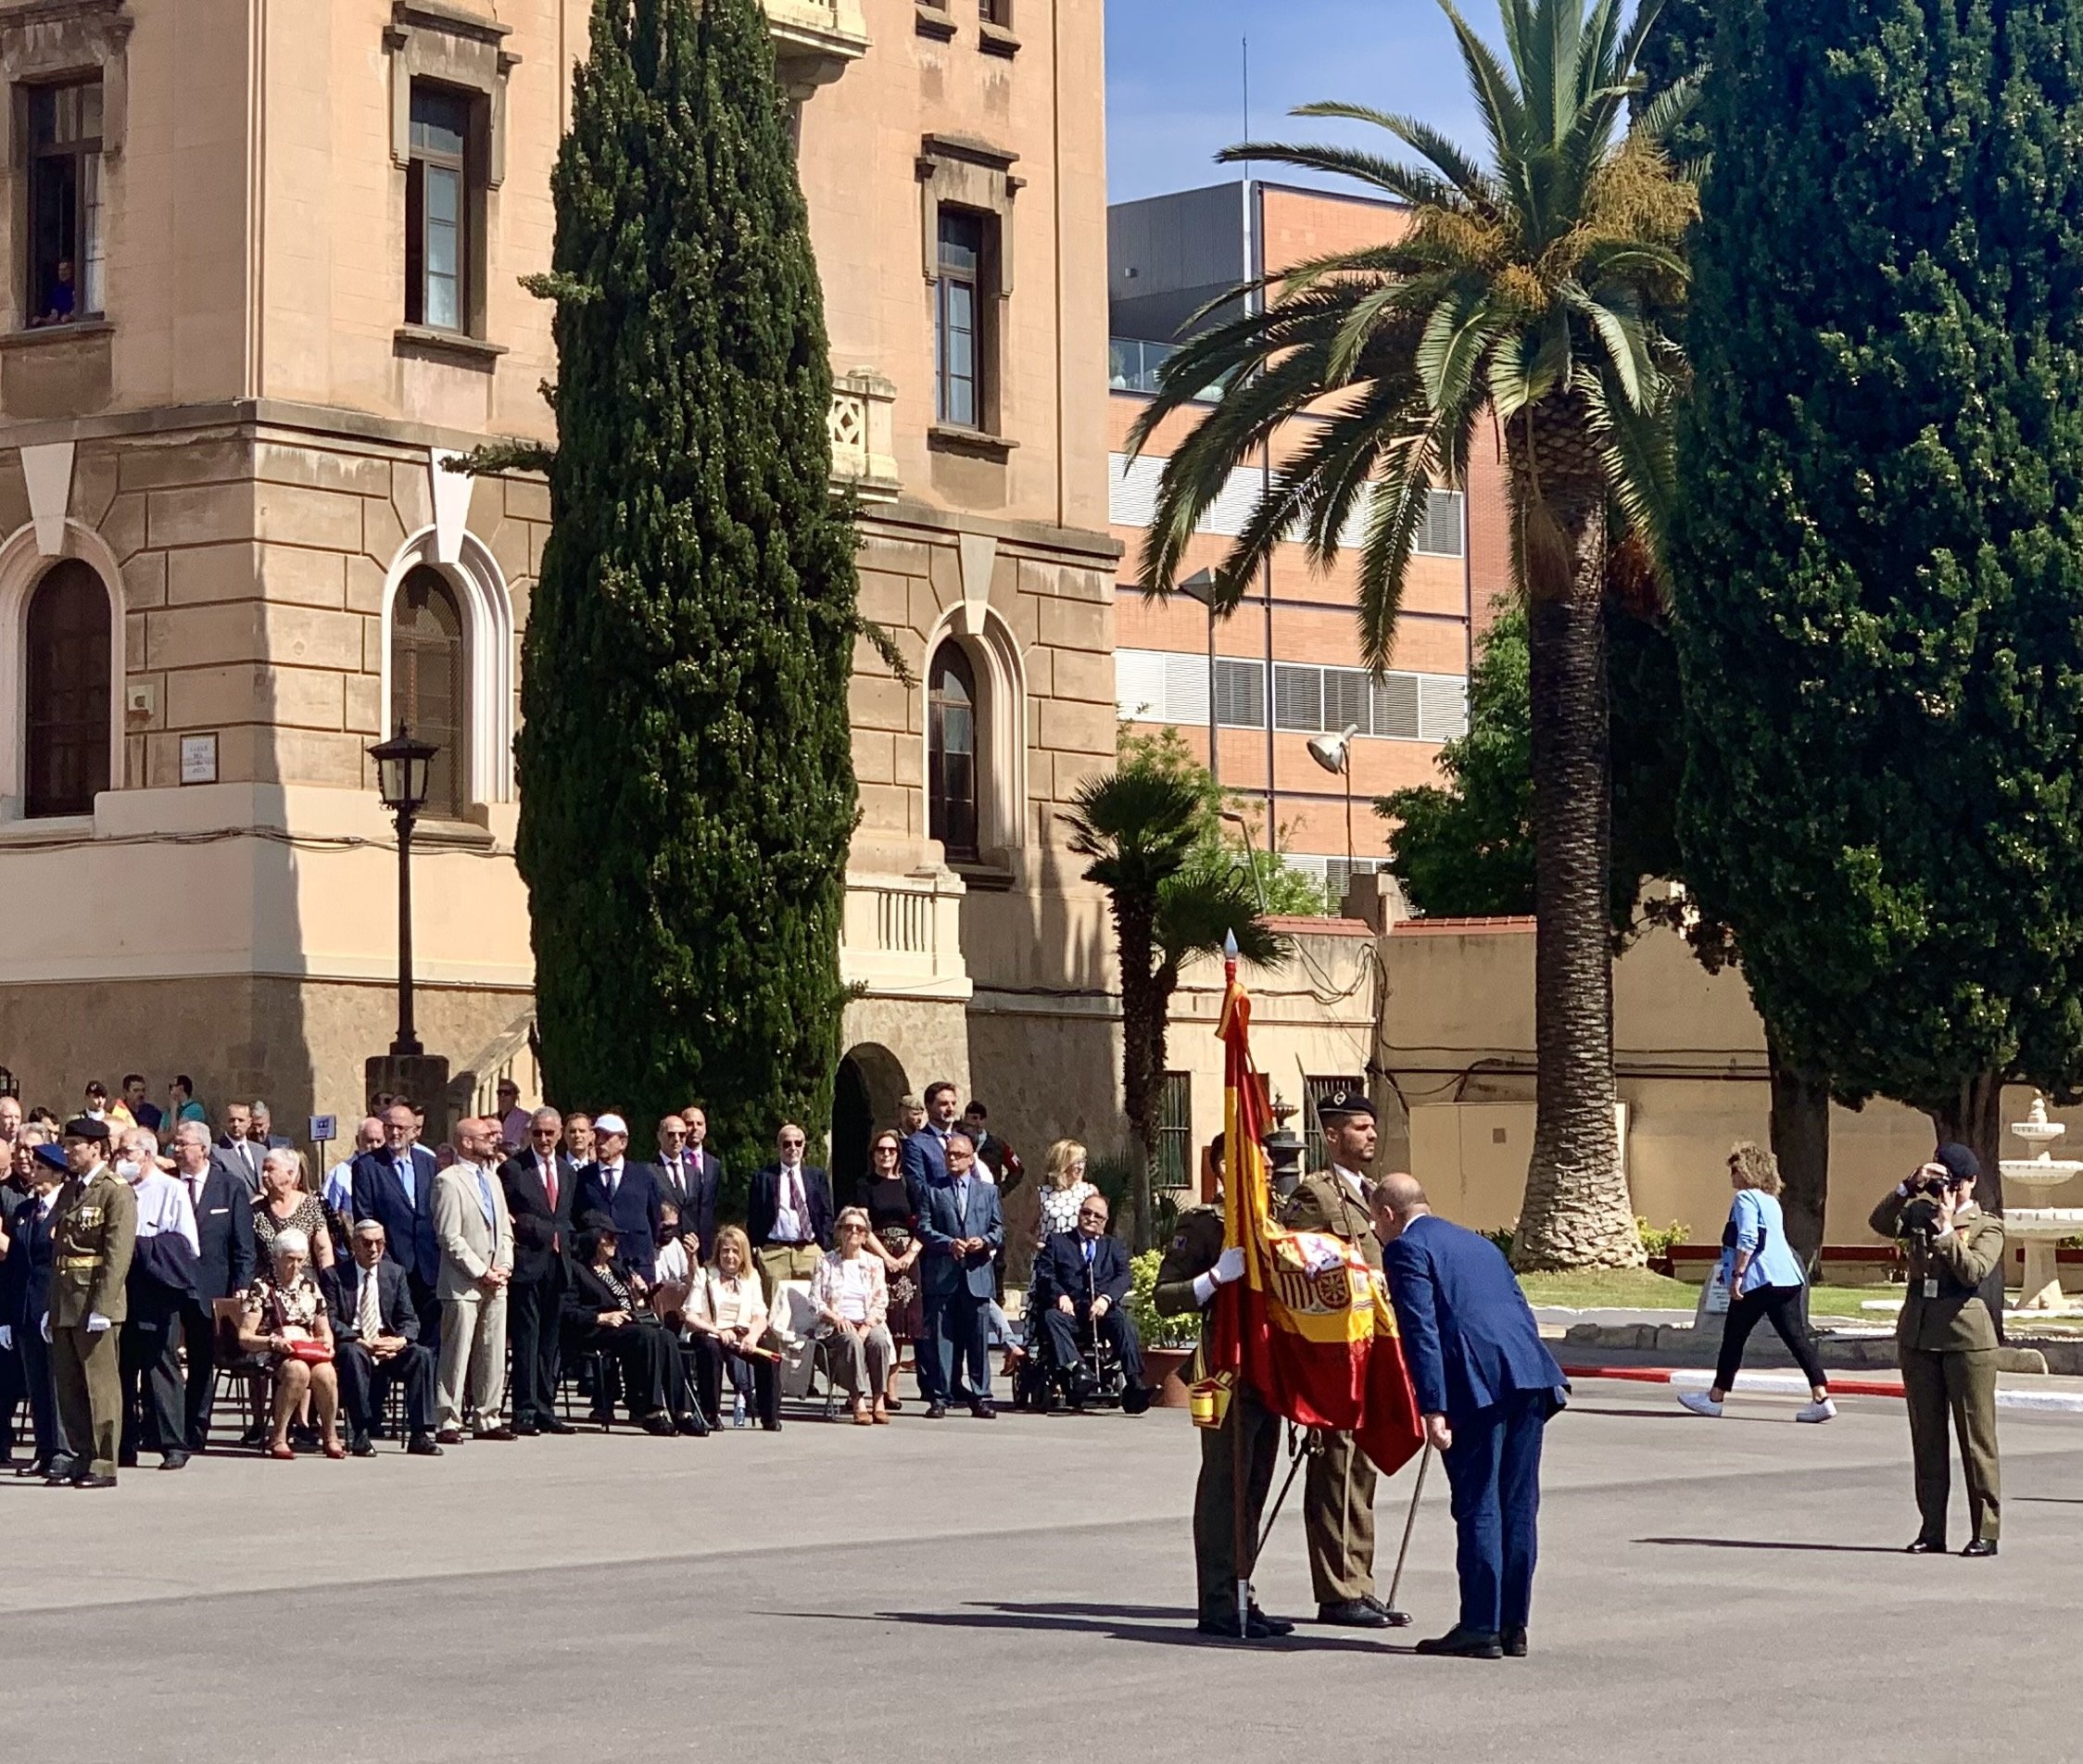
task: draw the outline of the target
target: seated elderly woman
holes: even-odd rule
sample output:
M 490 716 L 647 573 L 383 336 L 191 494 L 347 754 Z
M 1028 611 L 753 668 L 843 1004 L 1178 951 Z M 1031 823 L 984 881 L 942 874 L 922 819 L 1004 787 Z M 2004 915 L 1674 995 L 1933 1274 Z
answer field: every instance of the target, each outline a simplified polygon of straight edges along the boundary
M 288 1439 L 290 1421 L 309 1393 L 315 1405 L 325 1456 L 340 1460 L 347 1455 L 336 1431 L 338 1395 L 332 1335 L 325 1299 L 309 1271 L 310 1242 L 302 1230 L 287 1227 L 273 1234 L 269 1271 L 255 1278 L 242 1298 L 238 1335 L 242 1349 L 271 1363 L 273 1374 L 272 1425 L 268 1452 L 271 1457 L 286 1461 L 297 1455 Z
M 813 1280 L 812 1294 L 820 1320 L 819 1336 L 827 1342 L 835 1375 L 852 1394 L 854 1422 L 862 1426 L 888 1422 L 885 1392 L 894 1347 L 887 1327 L 888 1292 L 883 1261 L 869 1251 L 870 1224 L 865 1209 L 851 1205 L 840 1212 L 835 1226 L 840 1245 L 821 1259 Z
M 619 1235 L 606 1213 L 589 1213 L 574 1244 L 571 1283 L 563 1298 L 562 1314 L 566 1355 L 605 1354 L 617 1361 L 629 1416 L 650 1432 L 663 1436 L 706 1433 L 707 1429 L 687 1398 L 685 1377 L 677 1342 L 648 1305 L 645 1283 L 618 1254 Z M 604 1392 L 595 1398 L 604 1415 L 607 1405 Z
M 753 1266 L 749 1239 L 741 1227 L 725 1226 L 717 1233 L 714 1266 L 697 1269 L 681 1312 L 703 1409 L 712 1427 L 720 1425 L 721 1390 L 726 1368 L 739 1401 L 750 1398 L 764 1430 L 779 1431 L 777 1359 L 763 1343 L 769 1319 L 762 1286 Z M 733 1425 L 742 1425 L 742 1417 L 734 1414 Z

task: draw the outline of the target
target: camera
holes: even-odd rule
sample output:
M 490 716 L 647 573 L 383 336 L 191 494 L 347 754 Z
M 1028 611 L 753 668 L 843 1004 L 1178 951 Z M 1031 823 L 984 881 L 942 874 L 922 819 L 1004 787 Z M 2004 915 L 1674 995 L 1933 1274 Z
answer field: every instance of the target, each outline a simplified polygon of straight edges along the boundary
M 1908 1193 L 1912 1198 L 1923 1197 L 1937 1202 L 1941 1201 L 1952 1185 L 1950 1174 L 1921 1168 L 1905 1184 Z

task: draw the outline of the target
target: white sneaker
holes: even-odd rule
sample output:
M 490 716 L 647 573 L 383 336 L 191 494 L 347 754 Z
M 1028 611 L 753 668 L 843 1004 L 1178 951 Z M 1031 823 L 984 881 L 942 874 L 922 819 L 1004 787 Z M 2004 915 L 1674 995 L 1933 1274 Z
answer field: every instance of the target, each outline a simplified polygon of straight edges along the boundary
M 1714 1400 L 1708 1392 L 1686 1392 L 1679 1393 L 1677 1399 L 1682 1406 L 1694 1414 L 1711 1418 L 1719 1418 L 1723 1413 L 1723 1403 Z
M 1827 1421 L 1835 1418 L 1837 1412 L 1832 1400 L 1825 1396 L 1822 1401 L 1810 1403 L 1797 1411 L 1796 1419 L 1800 1422 L 1820 1423 Z

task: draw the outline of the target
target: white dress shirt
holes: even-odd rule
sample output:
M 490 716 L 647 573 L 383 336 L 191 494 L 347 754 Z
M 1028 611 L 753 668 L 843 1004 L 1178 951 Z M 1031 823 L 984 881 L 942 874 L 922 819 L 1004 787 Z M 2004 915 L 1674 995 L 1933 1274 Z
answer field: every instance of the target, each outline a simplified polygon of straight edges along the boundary
M 809 1240 L 810 1233 L 807 1225 L 807 1192 L 802 1165 L 781 1166 L 776 1180 L 776 1200 L 773 1241 L 781 1243 L 800 1243 Z M 802 1211 L 798 1211 L 796 1202 L 802 1202 Z
M 170 1231 L 184 1237 L 192 1252 L 199 1254 L 199 1241 L 193 1204 L 185 1183 L 153 1168 L 133 1185 L 137 1205 L 136 1235 L 149 1237 Z

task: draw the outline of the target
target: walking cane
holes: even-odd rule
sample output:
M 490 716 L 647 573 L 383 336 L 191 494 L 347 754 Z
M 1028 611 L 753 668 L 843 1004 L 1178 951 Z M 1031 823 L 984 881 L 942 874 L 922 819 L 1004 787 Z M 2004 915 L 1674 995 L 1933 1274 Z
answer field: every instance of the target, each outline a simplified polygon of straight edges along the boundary
M 1430 1439 L 1422 1446 L 1420 1467 L 1387 1601 L 1389 1620 L 1392 1626 L 1406 1627 L 1412 1623 L 1412 1617 L 1396 1606 L 1396 1597 L 1414 1529 L 1418 1509 L 1432 1453 Z

